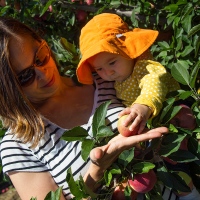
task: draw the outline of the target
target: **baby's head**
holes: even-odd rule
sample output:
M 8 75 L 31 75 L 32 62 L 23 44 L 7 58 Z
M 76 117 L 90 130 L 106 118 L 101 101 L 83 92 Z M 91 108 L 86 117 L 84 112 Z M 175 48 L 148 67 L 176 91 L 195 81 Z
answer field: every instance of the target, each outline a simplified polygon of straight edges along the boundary
M 117 81 L 121 82 L 125 80 L 132 74 L 134 66 L 134 59 L 128 59 L 118 54 L 111 53 L 105 52 L 101 52 L 87 59 L 87 62 L 91 67 L 93 69 L 97 72 L 102 79 L 109 81 Z
M 92 74 L 95 70 L 102 76 L 97 68 L 99 67 L 98 63 L 94 65 L 91 61 L 95 60 L 99 60 L 100 56 L 102 59 L 102 64 L 105 59 L 104 56 L 109 55 L 117 58 L 121 58 L 126 64 L 124 66 L 120 66 L 120 68 L 127 67 L 127 62 L 129 67 L 129 68 L 133 67 L 133 59 L 138 57 L 150 47 L 158 36 L 158 32 L 153 30 L 143 29 L 136 28 L 131 31 L 128 26 L 118 15 L 114 14 L 107 13 L 103 13 L 95 16 L 82 28 L 80 38 L 80 49 L 82 57 L 79 63 L 77 70 L 77 76 L 80 83 L 87 84 L 93 84 Z M 126 70 L 130 73 L 130 69 Z M 107 78 L 105 80 L 113 80 Z

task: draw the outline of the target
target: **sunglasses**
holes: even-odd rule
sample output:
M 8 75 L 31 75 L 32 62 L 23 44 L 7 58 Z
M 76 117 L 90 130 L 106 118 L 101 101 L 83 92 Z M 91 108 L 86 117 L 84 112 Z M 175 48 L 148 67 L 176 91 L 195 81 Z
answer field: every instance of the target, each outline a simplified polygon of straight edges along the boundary
M 19 82 L 21 86 L 26 87 L 30 85 L 34 82 L 36 76 L 35 67 L 42 67 L 48 63 L 51 56 L 51 52 L 47 44 L 43 39 L 35 55 L 33 64 L 29 67 L 21 71 L 17 76 Z

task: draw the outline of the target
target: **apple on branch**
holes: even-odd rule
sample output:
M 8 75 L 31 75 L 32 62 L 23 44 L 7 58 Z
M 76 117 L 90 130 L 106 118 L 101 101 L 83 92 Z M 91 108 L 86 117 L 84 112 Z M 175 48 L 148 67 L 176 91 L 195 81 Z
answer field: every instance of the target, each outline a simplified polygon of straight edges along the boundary
M 152 169 L 150 170 L 148 171 L 150 172 L 140 174 L 136 174 L 134 175 L 134 179 L 129 179 L 129 181 L 128 181 L 131 188 L 135 191 L 139 193 L 146 193 L 153 189 L 153 188 L 157 181 L 157 178 L 155 173 Z
M 112 200 L 125 200 L 126 198 L 124 192 L 125 188 L 128 184 L 128 182 L 126 181 L 124 182 L 123 182 L 116 186 L 112 195 Z M 135 191 L 133 189 L 130 196 L 131 200 L 136 200 L 137 196 L 138 193 Z
M 182 104 L 180 104 L 181 108 L 179 112 L 170 120 L 170 123 L 178 127 L 185 128 L 185 129 L 194 130 L 196 126 L 196 121 L 195 116 L 194 116 L 190 107 L 186 105 Z

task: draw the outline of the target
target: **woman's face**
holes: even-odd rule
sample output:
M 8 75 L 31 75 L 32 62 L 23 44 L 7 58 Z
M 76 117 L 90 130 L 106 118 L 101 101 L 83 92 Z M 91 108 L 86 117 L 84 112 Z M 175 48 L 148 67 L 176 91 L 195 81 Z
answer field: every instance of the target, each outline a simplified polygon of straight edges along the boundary
M 41 42 L 35 40 L 31 37 L 23 37 L 20 41 L 16 40 L 11 40 L 10 47 L 10 61 L 18 77 L 18 79 L 21 83 L 22 89 L 30 101 L 34 103 L 39 103 L 45 100 L 54 95 L 57 91 L 61 83 L 60 76 L 55 63 L 51 56 L 49 58 L 49 52 L 48 47 L 45 41 Z

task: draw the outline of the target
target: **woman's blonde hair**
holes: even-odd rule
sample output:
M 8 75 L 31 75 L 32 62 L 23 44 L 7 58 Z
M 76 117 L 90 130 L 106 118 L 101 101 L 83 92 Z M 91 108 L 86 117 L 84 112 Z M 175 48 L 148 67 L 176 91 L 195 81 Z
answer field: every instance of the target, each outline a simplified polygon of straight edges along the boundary
M 25 143 L 29 142 L 31 143 L 31 147 L 35 147 L 44 134 L 44 126 L 41 115 L 40 115 L 27 98 L 23 92 L 17 78 L 16 74 L 13 69 L 10 60 L 11 60 L 9 50 L 9 48 L 12 48 L 10 44 L 11 39 L 16 39 L 25 36 L 30 36 L 37 41 L 41 41 L 41 38 L 31 29 L 24 24 L 12 18 L 0 17 L 0 117 L 2 122 L 3 128 L 9 129 L 9 131 L 23 142 Z

